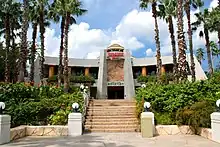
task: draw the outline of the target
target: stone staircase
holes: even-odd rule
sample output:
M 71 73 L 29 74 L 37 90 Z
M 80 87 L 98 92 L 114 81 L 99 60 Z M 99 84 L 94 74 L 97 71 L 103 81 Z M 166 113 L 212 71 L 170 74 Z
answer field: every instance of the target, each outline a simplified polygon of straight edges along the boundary
M 88 109 L 87 110 L 86 120 L 85 125 L 85 131 L 88 132 L 134 132 L 138 131 L 138 121 L 135 115 L 135 101 L 131 100 L 90 100 Z

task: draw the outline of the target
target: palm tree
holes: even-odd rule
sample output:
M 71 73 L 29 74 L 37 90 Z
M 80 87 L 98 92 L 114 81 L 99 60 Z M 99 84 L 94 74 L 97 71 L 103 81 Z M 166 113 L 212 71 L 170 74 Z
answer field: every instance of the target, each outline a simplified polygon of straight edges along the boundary
M 159 0 L 160 3 L 159 8 L 158 16 L 161 18 L 165 19 L 168 24 L 168 25 L 170 36 L 172 48 L 173 64 L 174 65 L 173 68 L 173 72 L 175 81 L 177 81 L 177 75 L 178 71 L 177 67 L 176 46 L 174 30 L 173 19 L 173 17 L 176 18 L 176 9 L 177 11 L 176 7 L 177 5 L 176 1 L 170 0 Z
M 63 58 L 63 54 L 64 46 L 63 48 L 64 40 L 64 33 L 65 19 L 65 15 L 66 15 L 64 10 L 65 10 L 64 6 L 66 5 L 62 5 L 61 1 L 55 0 L 51 7 L 49 14 L 49 17 L 56 21 L 57 23 L 61 16 L 61 23 L 60 27 L 61 33 L 60 48 L 59 55 L 59 59 L 58 76 L 58 84 L 59 88 L 61 86 L 61 82 L 63 70 L 63 64 L 62 66 L 63 62 L 62 64 Z M 72 16 L 70 16 L 70 23 L 69 25 L 75 24 L 76 22 L 75 18 Z M 83 11 L 83 9 L 80 10 Z
M 219 7 L 213 8 L 210 13 L 209 16 L 209 21 L 207 21 L 207 25 L 208 25 L 210 33 L 211 32 L 216 32 L 218 33 L 218 37 L 219 49 L 220 47 L 220 5 Z
M 31 3 L 29 17 L 32 24 L 32 30 L 33 28 L 32 37 L 31 53 L 30 62 L 31 66 L 30 69 L 30 81 L 33 85 L 34 83 L 34 75 L 35 65 L 34 65 L 36 50 L 36 43 L 37 33 L 37 29 L 39 22 L 39 14 L 38 16 L 39 12 L 38 14 L 37 4 L 36 1 L 34 1 L 32 0 Z
M 198 48 L 196 52 L 196 56 L 201 66 L 202 63 L 202 60 L 204 60 L 204 49 L 202 48 Z
M 64 45 L 63 49 L 61 48 L 60 52 L 61 56 L 60 57 L 60 62 L 62 66 L 62 50 L 64 49 L 64 71 L 63 69 L 64 77 L 64 90 L 67 92 L 69 88 L 69 84 L 68 69 L 68 36 L 69 26 L 71 22 L 71 19 L 73 15 L 79 16 L 84 14 L 88 11 L 84 9 L 79 8 L 83 5 L 82 4 L 80 1 L 76 0 L 56 0 L 56 5 L 55 5 L 57 13 L 61 15 L 62 17 L 62 21 L 60 22 L 65 24 L 64 25 L 63 38 L 61 36 L 61 42 L 62 44 L 62 39 L 64 39 L 63 45 Z M 63 24 L 61 24 L 61 33 L 62 35 L 62 30 Z
M 218 37 L 219 49 L 220 47 L 220 26 L 218 29 Z M 218 0 L 218 7 L 220 10 L 220 0 Z
M 8 60 L 11 53 L 12 55 L 12 52 L 15 48 L 15 39 L 17 36 L 16 32 L 14 31 L 20 29 L 20 23 L 19 18 L 20 20 L 21 7 L 20 3 L 10 0 L 0 1 L 0 5 L 2 9 L 0 10 L 0 14 L 1 18 L 0 19 L 0 23 L 2 24 L 0 27 L 0 36 L 3 32 L 5 35 L 6 46 L 5 49 L 5 82 L 9 82 L 10 80 L 10 73 L 15 72 L 15 70 L 12 71 L 10 68 L 10 65 L 14 64 L 15 60 L 13 59 Z M 15 68 L 13 67 L 13 69 L 17 69 Z M 12 45 L 11 43 L 12 41 Z M 14 77 L 13 78 L 14 80 Z
M 19 71 L 18 82 L 24 82 L 24 76 L 26 67 L 27 55 L 27 35 L 28 25 L 28 21 L 29 5 L 29 0 L 23 0 L 23 8 L 22 25 L 22 30 L 21 43 L 20 56 Z
M 195 14 L 196 18 L 197 18 L 196 22 L 192 23 L 193 27 L 192 30 L 197 30 L 197 26 L 198 27 L 202 25 L 203 25 L 203 31 L 200 31 L 199 35 L 200 37 L 204 37 L 205 34 L 206 47 L 207 49 L 207 56 L 209 68 L 209 72 L 212 76 L 213 72 L 213 67 L 211 57 L 210 41 L 209 38 L 209 31 L 210 11 L 209 13 L 208 9 L 204 9 L 204 12 L 200 12 Z
M 48 0 L 37 0 L 38 6 L 39 18 L 40 34 L 41 45 L 40 60 L 40 74 L 41 86 L 43 83 L 43 81 L 42 81 L 44 77 L 44 52 L 45 48 L 44 46 L 44 42 L 45 36 L 44 38 L 45 28 L 45 22 L 47 14 L 48 7 L 49 3 L 48 5 Z
M 69 84 L 68 69 L 68 33 L 71 22 L 75 22 L 74 15 L 79 16 L 84 14 L 88 11 L 84 9 L 79 8 L 83 5 L 82 4 L 80 1 L 76 0 L 65 0 L 67 1 L 61 0 L 56 0 L 56 3 L 55 8 L 58 14 L 59 14 L 62 16 L 61 27 L 61 37 L 60 56 L 60 61 L 59 59 L 60 65 L 59 64 L 60 69 L 59 69 L 61 73 L 62 63 L 62 53 L 64 50 L 64 68 L 63 72 L 64 76 L 64 90 L 67 92 L 69 88 Z M 60 80 L 60 84 L 61 82 L 61 76 L 59 76 Z M 63 48 L 62 45 L 62 41 L 63 43 Z M 63 37 L 62 35 L 63 33 Z
M 31 8 L 29 15 L 30 21 L 32 24 L 33 31 L 32 34 L 32 38 L 31 53 L 30 64 L 31 62 L 30 73 L 30 80 L 33 85 L 34 83 L 34 69 L 35 65 L 34 64 L 36 53 L 36 41 L 38 25 L 40 26 L 40 38 L 41 42 L 40 59 L 40 75 L 41 83 L 43 78 L 44 64 L 44 39 L 45 27 L 49 26 L 50 24 L 48 16 L 47 17 L 48 11 L 48 5 L 47 0 L 37 0 L 39 1 L 32 0 L 30 8 Z
M 155 34 L 156 48 L 157 56 L 156 54 L 157 60 L 157 75 L 158 81 L 160 81 L 161 73 L 162 62 L 161 59 L 160 44 L 159 33 L 159 29 L 157 19 L 157 0 L 140 0 L 140 7 L 143 9 L 147 9 L 149 4 L 151 3 L 153 17 L 155 21 Z
M 178 32 L 177 30 L 178 36 L 178 47 L 179 53 L 178 62 L 179 76 L 181 81 L 185 81 L 187 78 L 187 69 L 186 52 L 186 45 L 185 38 L 183 30 L 183 0 L 178 0 L 177 5 L 177 20 Z
M 197 7 L 201 7 L 205 4 L 200 0 L 185 0 L 185 4 L 184 6 L 188 22 L 188 35 L 189 45 L 190 57 L 191 65 L 192 79 L 193 83 L 196 79 L 195 74 L 195 65 L 194 61 L 193 48 L 192 31 L 191 26 L 191 17 L 190 13 L 191 7 L 190 9 L 191 4 L 196 10 Z
M 212 63 L 215 68 L 214 63 L 214 57 L 217 57 L 218 58 L 220 54 L 220 50 L 217 45 L 214 41 L 210 41 L 210 46 L 212 54 Z
M 10 8 L 13 2 L 11 1 L 13 0 L 5 0 L 7 1 L 3 1 L 0 3 L 1 8 L 4 8 L 1 11 L 1 16 L 3 16 L 4 29 L 5 35 L 6 46 L 5 51 L 5 82 L 9 82 L 9 70 L 8 57 L 10 45 Z

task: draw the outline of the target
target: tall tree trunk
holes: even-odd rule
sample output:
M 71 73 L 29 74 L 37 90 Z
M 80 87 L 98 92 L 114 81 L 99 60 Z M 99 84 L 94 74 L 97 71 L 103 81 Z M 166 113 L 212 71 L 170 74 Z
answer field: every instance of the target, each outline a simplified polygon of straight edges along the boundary
M 202 59 L 198 59 L 198 60 L 201 66 L 202 62 Z
M 70 15 L 68 12 L 66 15 L 66 19 L 64 31 L 64 91 L 67 92 L 68 92 L 69 87 L 69 83 L 68 70 L 68 35 L 69 27 L 70 19 Z
M 26 69 L 27 53 L 27 38 L 28 22 L 28 1 L 30 0 L 23 0 L 24 9 L 23 12 L 22 30 L 21 45 L 20 54 L 19 67 L 19 71 L 18 82 L 24 82 L 25 71 Z
M 10 40 L 10 19 L 8 14 L 6 14 L 5 19 L 5 32 L 6 44 L 5 59 L 5 82 L 9 82 L 10 78 L 8 77 L 10 77 L 9 70 L 9 58 L 8 60 L 9 56 Z
M 61 84 L 62 74 L 63 68 L 62 64 L 63 58 L 63 46 L 64 32 L 65 21 L 65 17 L 62 17 L 61 26 L 61 37 L 60 48 L 59 61 L 58 76 L 58 85 L 60 88 Z
M 15 22 L 13 19 L 11 23 L 10 21 L 11 25 L 11 34 L 12 38 L 11 36 L 12 44 L 11 59 L 12 60 L 10 66 L 11 64 L 11 69 L 10 67 L 11 73 L 11 80 L 14 84 L 15 83 L 17 82 L 18 72 L 18 66 L 16 62 L 18 57 L 18 49 L 16 43 L 15 44 L 16 34 L 14 33 L 15 27 Z
M 219 48 L 220 50 L 220 28 L 218 31 L 218 38 Z M 220 0 L 218 0 L 218 6 L 220 9 Z
M 32 35 L 32 39 L 31 54 L 31 60 L 30 58 L 31 62 L 30 75 L 30 81 L 33 86 L 34 84 L 34 75 L 35 65 L 34 65 L 36 50 L 36 44 L 37 30 L 37 25 L 39 25 L 35 22 L 33 22 L 32 26 L 33 30 Z
M 207 55 L 208 63 L 209 67 L 209 71 L 210 75 L 213 75 L 213 68 L 211 56 L 210 42 L 209 38 L 209 34 L 208 29 L 204 28 L 205 39 L 206 41 Z
M 187 17 L 188 23 L 188 31 L 189 47 L 190 54 L 191 68 L 192 78 L 192 82 L 195 82 L 196 79 L 195 74 L 195 65 L 193 51 L 193 47 L 192 34 L 191 23 L 190 8 L 190 0 L 186 0 L 185 9 Z
M 177 82 L 177 74 L 178 72 L 177 69 L 178 71 L 177 66 L 177 60 L 176 53 L 177 55 L 176 50 L 176 45 L 174 32 L 173 21 L 172 16 L 169 16 L 168 19 L 168 24 L 170 35 L 172 48 L 173 62 L 173 71 L 175 82 Z
M 178 20 L 177 24 L 178 28 L 177 35 L 178 33 L 178 48 L 179 52 L 178 63 L 179 76 L 181 81 L 183 81 L 187 80 L 187 69 L 186 52 L 186 47 L 185 38 L 183 30 L 183 0 L 178 0 L 178 4 L 177 15 Z
M 158 3 L 154 2 L 152 4 L 152 11 L 155 22 L 155 34 L 156 48 L 157 56 L 156 54 L 157 60 L 157 78 L 160 83 L 161 80 L 161 70 L 162 64 L 161 57 L 160 46 L 159 33 L 159 29 L 157 21 L 157 12 L 156 8 L 157 4 Z
M 41 11 L 40 13 L 40 17 L 39 21 L 40 25 L 40 35 L 41 45 L 40 60 L 40 64 L 39 62 L 40 66 L 40 85 L 43 85 L 44 71 L 44 35 L 45 31 L 44 22 L 44 11 Z M 41 4 L 41 10 L 42 10 L 44 9 L 43 4 Z

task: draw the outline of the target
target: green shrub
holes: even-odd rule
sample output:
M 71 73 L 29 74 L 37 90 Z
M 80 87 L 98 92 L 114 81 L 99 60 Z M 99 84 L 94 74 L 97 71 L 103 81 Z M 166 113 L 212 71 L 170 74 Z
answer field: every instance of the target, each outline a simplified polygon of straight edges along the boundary
M 148 81 L 148 76 L 143 76 L 141 75 L 137 77 L 137 82 L 142 83 L 147 83 Z
M 82 95 L 77 88 L 72 88 L 72 93 L 68 94 L 64 94 L 63 90 L 60 88 L 53 87 L 49 86 L 37 87 L 27 86 L 23 84 L 1 84 L 0 87 L 0 101 L 2 101 L 6 103 L 6 108 L 5 113 L 11 115 L 12 119 L 11 126 L 13 127 L 21 125 L 46 125 L 50 123 L 51 114 L 52 115 L 53 115 L 64 108 L 68 108 L 73 102 L 77 102 L 80 104 L 80 108 L 82 111 L 83 102 L 84 100 Z M 62 122 L 66 122 L 65 120 Z
M 174 118 L 176 117 L 171 114 L 173 113 L 158 113 L 156 112 L 154 113 L 155 117 L 155 124 L 158 125 L 174 125 L 175 123 L 175 119 Z
M 196 134 L 200 134 L 200 128 L 202 127 L 206 128 L 210 128 L 211 126 L 211 121 L 210 114 L 214 112 L 215 111 L 215 107 L 214 107 L 213 103 L 212 103 L 205 101 L 201 101 L 203 102 L 198 102 L 190 106 L 187 106 L 182 109 L 179 109 L 176 115 L 177 124 L 180 125 L 189 125 L 192 131 Z
M 214 104 L 220 97 L 220 84 L 216 83 L 216 81 L 214 80 L 205 80 L 207 81 L 203 81 L 192 83 L 188 82 L 188 83 L 173 84 L 163 85 L 165 84 L 151 83 L 146 83 L 146 88 L 137 88 L 136 93 L 137 108 L 136 112 L 137 112 L 136 116 L 139 117 L 143 109 L 143 99 L 151 103 L 152 108 L 152 112 L 160 114 L 156 119 L 160 124 L 166 124 L 169 122 L 173 122 L 172 124 L 178 123 L 176 121 L 175 113 L 180 109 L 182 109 L 187 106 L 191 106 L 196 103 L 200 101 L 205 101 L 210 104 Z

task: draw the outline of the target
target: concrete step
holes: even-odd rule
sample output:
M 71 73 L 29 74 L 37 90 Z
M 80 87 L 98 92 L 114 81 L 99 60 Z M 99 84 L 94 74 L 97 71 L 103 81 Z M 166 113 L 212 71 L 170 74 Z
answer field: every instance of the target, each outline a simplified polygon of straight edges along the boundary
M 114 113 L 115 112 L 124 114 L 122 113 L 134 113 L 135 115 L 136 111 L 131 109 L 125 110 L 115 109 L 117 110 L 112 110 L 110 109 L 111 110 L 107 109 L 100 110 L 102 109 L 99 110 L 95 109 L 97 110 L 89 109 L 88 109 L 87 113 Z
M 97 121 L 93 121 L 89 122 L 91 121 L 87 121 L 86 120 L 85 125 L 89 125 L 87 126 L 92 125 L 90 126 L 97 125 L 126 125 L 124 126 L 129 125 L 138 125 L 138 121 L 105 121 L 107 122 L 101 121 L 103 122 Z
M 134 115 L 126 115 L 120 116 L 122 115 L 117 115 L 113 116 L 115 115 L 111 116 L 103 116 L 105 115 L 101 116 L 92 115 L 88 115 L 87 114 L 86 119 L 130 119 L 128 118 L 132 119 L 136 119 L 136 116 Z
M 113 116 L 116 115 L 114 116 L 121 115 L 135 115 L 135 114 L 134 110 L 133 112 L 125 111 L 95 111 L 97 112 L 92 111 L 88 111 L 87 114 L 87 115 L 91 116 L 89 115 L 94 115 L 99 116 L 97 115 L 102 116 L 104 115 L 109 116 Z
M 112 102 L 125 103 L 131 103 L 136 102 L 136 100 L 132 100 L 118 99 L 112 100 L 108 99 L 100 100 L 101 99 L 97 100 L 93 99 L 94 100 L 90 100 L 90 102 Z
M 86 121 L 87 122 L 124 122 L 122 121 L 128 122 L 126 121 L 134 122 L 138 122 L 137 118 L 113 118 L 115 119 L 109 118 L 95 118 L 91 119 L 87 118 Z
M 121 112 L 117 113 L 119 112 L 115 112 L 107 113 L 105 112 L 101 113 L 103 112 L 97 113 L 92 113 L 94 112 L 89 113 L 89 112 L 85 115 L 88 116 L 128 116 L 133 117 L 131 116 L 135 117 L 135 112 L 131 113 L 133 112 L 126 112 L 128 113 L 124 112 L 123 113 Z
M 89 106 L 135 106 L 135 104 L 126 103 L 122 104 L 124 103 L 89 103 Z
M 135 129 L 139 126 L 137 124 L 133 124 L 121 125 L 120 124 L 114 125 L 105 125 L 101 124 L 103 125 L 85 125 L 85 128 L 90 129 L 96 128 L 99 129 L 124 129 L 131 128 Z
M 139 129 L 137 128 L 129 128 L 123 129 L 125 128 L 119 129 L 95 129 L 97 128 L 87 129 L 86 127 L 85 132 L 86 133 L 90 132 L 88 133 L 95 132 L 93 133 L 98 132 L 96 133 L 101 132 L 116 133 L 118 133 L 121 132 L 119 133 L 124 132 L 139 132 Z
M 136 108 L 136 106 L 102 106 L 98 105 L 100 106 L 90 106 L 89 105 L 88 110 L 90 109 L 94 109 L 103 110 L 105 109 L 108 110 L 121 109 L 119 110 L 133 109 L 135 110 Z

